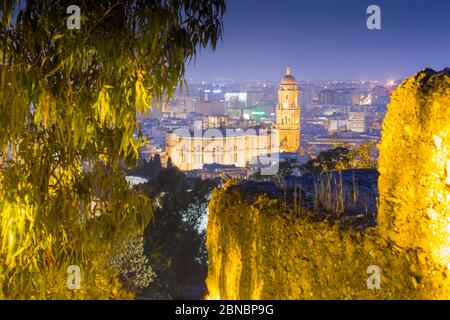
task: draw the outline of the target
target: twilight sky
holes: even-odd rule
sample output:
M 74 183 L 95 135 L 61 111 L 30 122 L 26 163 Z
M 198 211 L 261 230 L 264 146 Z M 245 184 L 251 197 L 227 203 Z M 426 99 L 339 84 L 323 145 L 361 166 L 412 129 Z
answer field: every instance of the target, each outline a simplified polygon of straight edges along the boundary
M 186 76 L 206 79 L 221 78 L 240 80 L 261 80 L 278 81 L 284 74 L 285 65 L 293 66 L 293 73 L 298 79 L 313 80 L 352 80 L 375 79 L 381 80 L 404 78 L 426 67 L 440 70 L 450 66 L 450 0 L 227 0 L 227 11 L 224 17 L 224 37 L 215 52 L 202 50 L 195 62 L 188 67 Z M 371 3 L 381 7 L 381 30 L 369 30 L 366 26 L 367 17 L 366 10 Z

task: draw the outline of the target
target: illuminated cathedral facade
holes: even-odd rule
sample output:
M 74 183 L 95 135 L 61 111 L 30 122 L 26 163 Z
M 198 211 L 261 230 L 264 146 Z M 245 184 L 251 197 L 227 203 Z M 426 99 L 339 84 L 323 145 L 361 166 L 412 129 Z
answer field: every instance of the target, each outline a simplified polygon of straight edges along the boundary
M 166 134 L 166 154 L 180 170 L 185 171 L 202 169 L 204 164 L 236 165 L 242 167 L 258 163 L 258 158 L 281 153 L 279 152 L 300 153 L 300 107 L 298 99 L 298 89 L 297 80 L 291 75 L 291 67 L 287 67 L 285 75 L 280 82 L 278 93 L 278 102 L 276 108 L 276 124 L 268 132 L 262 133 L 255 129 L 242 130 L 234 128 L 200 130 L 197 135 L 189 129 L 178 130 Z

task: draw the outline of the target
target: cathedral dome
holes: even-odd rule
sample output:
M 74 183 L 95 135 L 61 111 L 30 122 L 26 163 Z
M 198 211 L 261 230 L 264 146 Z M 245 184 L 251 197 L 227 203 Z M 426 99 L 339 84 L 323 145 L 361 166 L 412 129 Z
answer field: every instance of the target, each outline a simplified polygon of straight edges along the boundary
M 286 70 L 286 74 L 282 79 L 280 83 L 282 85 L 297 85 L 297 81 L 291 74 L 292 70 L 291 67 L 287 67 Z

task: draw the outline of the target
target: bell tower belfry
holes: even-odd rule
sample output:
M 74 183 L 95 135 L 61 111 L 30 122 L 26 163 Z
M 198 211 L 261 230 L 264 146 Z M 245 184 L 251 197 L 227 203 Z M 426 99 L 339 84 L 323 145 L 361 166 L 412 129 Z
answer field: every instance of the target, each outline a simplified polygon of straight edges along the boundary
M 286 74 L 281 80 L 278 92 L 278 101 L 276 111 L 276 128 L 278 129 L 279 137 L 279 146 L 280 152 L 299 152 L 300 148 L 300 106 L 298 100 L 298 91 L 297 80 L 291 75 L 292 71 L 291 67 L 286 67 Z

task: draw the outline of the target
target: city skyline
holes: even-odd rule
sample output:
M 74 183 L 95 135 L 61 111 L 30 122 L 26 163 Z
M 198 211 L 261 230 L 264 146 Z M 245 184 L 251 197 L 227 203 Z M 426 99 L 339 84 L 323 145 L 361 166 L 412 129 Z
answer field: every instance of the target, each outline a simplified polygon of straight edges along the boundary
M 0 235 L 0 300 L 155 300 L 146 311 L 161 311 L 171 319 L 213 318 L 286 318 L 295 312 L 278 303 L 283 300 L 450 300 L 450 65 L 450 0 L 147 0 L 65 1 L 3 0 L 0 6 Z
M 403 79 L 426 67 L 440 70 L 446 67 L 450 53 L 450 34 L 450 19 L 446 16 L 450 10 L 450 2 L 438 0 L 428 2 L 418 1 L 384 1 L 349 0 L 344 4 L 326 0 L 316 1 L 293 1 L 289 0 L 279 3 L 272 1 L 233 1 L 227 2 L 228 10 L 224 17 L 225 31 L 223 40 L 219 42 L 216 51 L 207 50 L 200 52 L 199 57 L 187 67 L 186 77 L 205 80 L 220 79 L 243 81 L 255 80 L 277 82 L 283 76 L 279 71 L 284 69 L 287 65 L 292 66 L 294 75 L 301 81 L 327 81 L 398 80 Z M 381 10 L 381 30 L 369 30 L 366 25 L 367 18 L 371 15 L 366 13 L 367 6 L 377 4 Z

